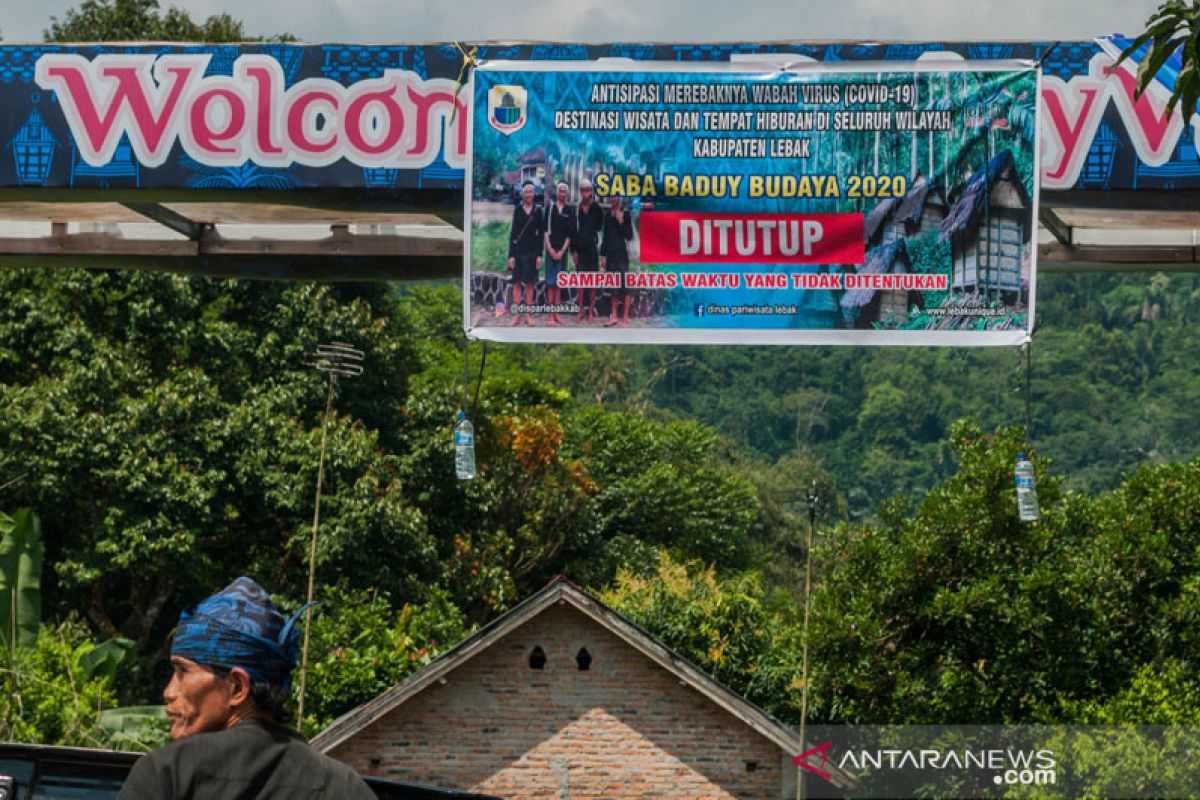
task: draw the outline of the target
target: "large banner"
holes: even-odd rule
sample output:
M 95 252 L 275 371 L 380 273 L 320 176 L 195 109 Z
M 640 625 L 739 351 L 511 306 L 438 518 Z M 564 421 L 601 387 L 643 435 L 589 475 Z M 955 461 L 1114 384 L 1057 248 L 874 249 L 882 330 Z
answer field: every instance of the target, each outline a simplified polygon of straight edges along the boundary
M 1032 326 L 1036 248 L 1039 72 L 1031 61 L 851 65 L 653 65 L 490 63 L 474 71 L 466 216 L 464 315 L 468 336 L 503 341 L 702 343 L 1013 345 L 1027 341 Z
M 640 62 L 672 61 L 685 70 L 692 64 L 769 57 L 837 66 L 879 61 L 961 62 L 982 59 L 1030 59 L 1043 63 L 1042 188 L 1085 190 L 1200 189 L 1199 130 L 1180 114 L 1166 115 L 1166 100 L 1181 67 L 1177 58 L 1166 61 L 1149 91 L 1135 98 L 1139 52 L 1117 71 L 1111 65 L 1130 40 L 1111 36 L 1090 42 L 980 42 L 546 43 L 424 44 L 60 44 L 0 44 L 0 187 L 251 189 L 275 190 L 344 187 L 370 190 L 459 189 L 465 177 L 465 114 L 454 108 L 464 49 L 483 59 L 556 62 L 618 58 Z

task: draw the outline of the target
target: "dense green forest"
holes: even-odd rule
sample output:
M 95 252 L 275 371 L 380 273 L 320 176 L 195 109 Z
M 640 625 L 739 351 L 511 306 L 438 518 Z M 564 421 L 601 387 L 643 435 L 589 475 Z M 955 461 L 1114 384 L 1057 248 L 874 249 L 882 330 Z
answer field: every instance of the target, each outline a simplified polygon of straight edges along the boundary
M 620 389 L 628 384 L 646 391 L 655 406 L 704 422 L 762 459 L 808 458 L 830 473 L 856 516 L 866 515 L 877 502 L 899 493 L 921 494 L 954 471 L 947 442 L 951 424 L 967 416 L 988 427 L 1026 424 L 1025 353 L 1014 349 L 697 348 L 670 352 L 649 348 L 625 351 L 629 366 L 625 384 L 616 384 L 606 399 L 620 401 Z M 1200 402 L 1196 369 L 1200 346 L 1200 279 L 1193 275 L 1043 275 L 1039 277 L 1036 332 L 1031 353 L 1031 441 L 1072 489 L 1091 492 L 1113 488 L 1134 465 L 1185 460 L 1200 455 L 1200 435 L 1191 412 Z
M 687 348 L 469 345 L 472 366 L 465 404 L 477 423 L 480 476 L 469 483 L 454 480 L 451 428 L 464 397 L 460 288 L 455 284 L 392 286 L 236 282 L 136 272 L 0 269 L 0 571 L 24 587 L 14 603 L 0 591 L 0 739 L 145 747 L 155 740 L 121 729 L 112 710 L 159 703 L 169 636 L 181 609 L 244 573 L 258 579 L 293 609 L 304 595 L 325 384 L 306 356 L 322 341 L 346 341 L 366 352 L 365 375 L 338 384 L 317 556 L 322 605 L 314 624 L 314 661 L 302 727 L 309 733 L 406 676 L 559 573 L 566 573 L 724 683 L 790 723 L 800 716 L 801 578 L 809 486 L 820 492 L 810 644 L 814 722 L 1119 722 L 1195 724 L 1200 720 L 1200 434 L 1191 419 L 1200 399 L 1200 280 L 1191 276 L 1041 276 L 1031 367 L 1031 427 L 1025 432 L 1025 361 L 1016 350 L 809 348 Z M 89 1 L 51 30 L 75 38 L 119 21 L 128 38 L 148 38 L 162 22 L 153 0 Z M 1018 522 L 1011 474 L 1016 451 L 1029 445 L 1034 455 L 1044 516 L 1034 525 Z
M 42 635 L 6 676 L 37 675 L 47 691 L 66 691 L 47 677 L 91 638 L 133 642 L 121 665 L 76 694 L 96 708 L 156 702 L 169 632 L 180 609 L 239 574 L 252 574 L 293 605 L 302 597 L 322 406 L 322 376 L 305 366 L 307 352 L 324 339 L 346 340 L 367 351 L 366 375 L 338 385 L 318 558 L 325 607 L 317 617 L 309 731 L 388 686 L 559 573 L 567 573 L 734 688 L 787 720 L 799 713 L 799 580 L 807 487 L 816 479 L 821 493 L 812 645 L 814 718 L 837 721 L 1045 721 L 1107 714 L 1196 715 L 1195 692 L 1145 693 L 1137 681 L 1191 682 L 1200 586 L 1200 463 L 1173 465 L 1195 454 L 1195 435 L 1183 422 L 1193 388 L 1195 279 L 1078 277 L 1043 282 L 1044 325 L 1034 341 L 1034 435 L 1044 519 L 1033 526 L 1017 522 L 1011 476 L 1023 412 L 1021 354 L 1010 351 L 490 347 L 475 342 L 468 405 L 479 427 L 480 478 L 455 482 L 449 431 L 463 396 L 458 286 L 302 285 L 222 281 L 128 272 L 8 270 L 0 274 L 0 471 L 5 509 L 33 508 L 40 519 L 44 550 Z M 28 709 L 6 708 L 6 735 L 89 742 L 98 735 L 87 719 L 30 720 Z

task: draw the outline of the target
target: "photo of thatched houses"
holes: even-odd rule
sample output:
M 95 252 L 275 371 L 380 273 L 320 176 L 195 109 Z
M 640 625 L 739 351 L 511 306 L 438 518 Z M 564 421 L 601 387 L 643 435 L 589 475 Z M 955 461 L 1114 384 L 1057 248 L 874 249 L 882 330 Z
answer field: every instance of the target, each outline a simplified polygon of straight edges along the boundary
M 863 221 L 867 250 L 901 239 L 914 237 L 927 231 L 939 229 L 948 212 L 948 206 L 943 192 L 931 181 L 922 178 L 917 180 L 909 191 L 901 198 L 887 198 L 879 202 Z
M 845 292 L 840 301 L 843 317 L 850 326 L 861 328 L 869 328 L 880 322 L 891 323 L 907 320 L 910 307 L 924 307 L 923 292 L 900 289 L 854 289 Z M 906 239 L 899 238 L 870 250 L 863 265 L 857 273 L 867 275 L 912 273 L 912 265 L 907 252 Z
M 955 292 L 974 293 L 1009 304 L 1027 301 L 1028 286 L 1023 281 L 1022 267 L 1032 232 L 1030 208 L 1032 201 L 1016 169 L 1011 151 L 1005 149 L 969 177 L 940 227 L 940 241 L 950 241 L 953 267 L 951 287 Z

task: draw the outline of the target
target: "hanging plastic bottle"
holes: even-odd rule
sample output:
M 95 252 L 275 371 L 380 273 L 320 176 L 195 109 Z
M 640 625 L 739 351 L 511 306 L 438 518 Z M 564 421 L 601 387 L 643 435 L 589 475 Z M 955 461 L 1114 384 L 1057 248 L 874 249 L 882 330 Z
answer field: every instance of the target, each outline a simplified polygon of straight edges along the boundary
M 1017 496 L 1018 515 L 1021 521 L 1026 522 L 1036 521 L 1039 517 L 1039 509 L 1036 491 L 1033 464 L 1028 460 L 1025 452 L 1019 452 L 1014 473 Z
M 455 461 L 456 475 L 459 480 L 470 480 L 476 478 L 476 466 L 474 444 L 474 429 L 465 412 L 459 411 L 457 421 L 454 431 Z

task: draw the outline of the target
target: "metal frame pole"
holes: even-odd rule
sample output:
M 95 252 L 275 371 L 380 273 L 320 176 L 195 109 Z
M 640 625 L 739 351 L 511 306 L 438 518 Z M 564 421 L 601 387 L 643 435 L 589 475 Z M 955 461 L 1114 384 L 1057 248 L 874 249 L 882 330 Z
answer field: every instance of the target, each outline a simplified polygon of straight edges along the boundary
M 818 499 L 817 486 L 814 480 L 807 495 L 809 518 L 807 535 L 804 592 L 804 611 L 802 631 L 802 677 L 801 714 L 799 728 L 800 745 L 802 752 L 807 751 L 806 732 L 809 687 L 808 672 L 808 650 L 810 611 L 810 601 L 812 577 L 812 557 L 816 510 Z M 804 800 L 805 770 L 798 765 L 796 795 L 798 800 Z
M 308 578 L 306 602 L 311 604 L 314 598 L 317 539 L 320 511 L 321 494 L 323 481 L 323 466 L 326 454 L 329 421 L 331 414 L 334 382 L 336 377 L 331 372 L 328 377 L 327 401 L 323 423 L 316 491 L 316 495 L 310 545 Z M 311 626 L 313 609 L 311 605 L 305 612 L 305 618 L 298 705 L 297 724 L 301 724 L 303 720 Z

